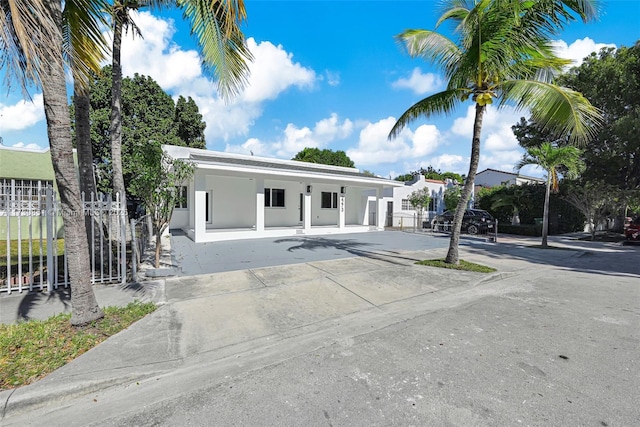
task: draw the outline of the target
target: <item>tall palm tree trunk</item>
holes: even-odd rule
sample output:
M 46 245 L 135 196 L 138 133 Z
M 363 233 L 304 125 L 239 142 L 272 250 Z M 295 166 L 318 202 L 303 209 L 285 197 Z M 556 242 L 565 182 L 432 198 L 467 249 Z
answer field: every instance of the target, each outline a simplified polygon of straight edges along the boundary
M 54 52 L 45 64 L 45 72 L 42 82 L 44 105 L 51 156 L 63 212 L 65 247 L 65 253 L 68 258 L 68 268 L 71 287 L 72 325 L 81 325 L 102 318 L 104 314 L 98 305 L 89 279 L 91 275 L 89 260 L 89 253 L 77 176 L 73 156 L 70 120 L 67 102 L 67 94 L 62 55 L 62 35 L 60 30 L 53 45 L 59 47 L 59 51 Z M 58 28 L 62 29 L 61 4 L 59 0 L 46 0 L 46 5 Z
M 112 175 L 113 192 L 119 194 L 120 200 L 125 209 L 125 221 L 128 240 L 130 235 L 128 216 L 126 209 L 127 205 L 125 183 L 124 185 L 122 158 L 122 128 L 121 105 L 122 72 L 121 63 L 121 51 L 123 23 L 127 16 L 121 16 L 127 12 L 123 9 L 116 9 L 114 13 L 114 27 L 112 61 L 112 88 L 110 125 L 111 147 Z
M 86 91 L 80 88 L 76 78 L 74 81 L 74 105 L 76 140 L 76 144 L 78 160 L 80 184 L 80 191 L 84 193 L 86 198 L 90 198 L 92 194 L 96 194 L 93 165 L 93 157 L 90 133 L 90 100 Z
M 459 264 L 459 251 L 458 247 L 461 231 L 462 222 L 465 210 L 473 189 L 475 177 L 479 163 L 480 153 L 480 139 L 482 127 L 483 117 L 486 107 L 476 104 L 476 108 L 473 135 L 470 164 L 469 169 L 454 216 L 452 230 L 449 247 L 445 262 L 451 264 Z
M 548 175 L 545 195 L 545 199 L 543 213 L 542 236 L 542 241 L 541 246 L 544 248 L 548 247 L 548 241 L 547 237 L 548 235 L 548 228 L 549 206 L 550 199 L 551 181 L 551 171 L 548 171 Z

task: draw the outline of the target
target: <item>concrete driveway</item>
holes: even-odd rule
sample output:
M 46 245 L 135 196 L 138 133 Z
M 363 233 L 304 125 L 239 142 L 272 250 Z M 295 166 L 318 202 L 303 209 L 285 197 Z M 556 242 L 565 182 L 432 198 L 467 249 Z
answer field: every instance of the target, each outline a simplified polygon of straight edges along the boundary
M 358 256 L 370 257 L 395 255 L 401 252 L 426 250 L 449 247 L 449 234 L 413 233 L 393 231 L 377 232 L 318 236 L 308 236 L 277 238 L 271 238 L 205 243 L 195 243 L 185 235 L 172 235 L 171 242 L 173 264 L 179 266 L 179 275 L 197 275 L 292 264 L 340 259 Z M 464 245 L 473 240 L 460 241 Z M 485 240 L 475 240 L 477 243 Z

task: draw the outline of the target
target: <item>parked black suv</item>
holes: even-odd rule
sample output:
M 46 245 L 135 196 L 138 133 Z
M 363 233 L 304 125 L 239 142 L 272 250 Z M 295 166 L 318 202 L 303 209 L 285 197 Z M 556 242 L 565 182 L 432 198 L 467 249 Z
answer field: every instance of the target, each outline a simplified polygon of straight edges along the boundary
M 495 224 L 495 220 L 491 214 L 484 210 L 476 209 L 467 209 L 464 214 L 462 224 L 462 230 L 472 235 L 483 234 L 494 231 Z M 452 224 L 455 211 L 451 210 L 452 211 L 446 211 L 441 214 L 436 216 L 433 222 L 434 229 L 444 231 L 450 231 Z

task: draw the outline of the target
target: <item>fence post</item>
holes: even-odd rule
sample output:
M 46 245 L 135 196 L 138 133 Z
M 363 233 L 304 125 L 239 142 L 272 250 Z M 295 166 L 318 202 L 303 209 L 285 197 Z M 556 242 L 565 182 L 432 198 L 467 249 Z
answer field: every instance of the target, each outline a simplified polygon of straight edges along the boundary
M 47 291 L 50 292 L 53 290 L 53 275 L 55 274 L 54 261 L 54 255 L 53 248 L 54 250 L 53 227 L 53 215 L 55 214 L 53 206 L 53 192 L 51 187 L 47 185 L 46 194 L 46 200 L 45 204 L 46 208 L 46 217 L 47 239 Z
M 126 264 L 127 258 L 126 254 L 127 234 L 127 230 L 126 217 L 125 212 L 126 206 L 122 206 L 122 199 L 118 193 L 116 193 L 116 198 L 117 204 L 119 208 L 119 213 L 121 228 L 121 253 L 122 251 L 121 261 L 122 265 L 121 270 L 121 284 L 126 284 L 127 278 L 127 273 Z
M 11 181 L 11 190 L 10 197 L 6 198 L 7 202 L 5 206 L 6 210 L 7 225 L 6 244 L 7 251 L 6 258 L 7 271 L 6 280 L 8 294 L 11 294 L 12 290 L 11 275 L 11 241 L 10 237 L 11 223 L 11 217 L 12 201 L 14 197 L 15 193 L 14 194 L 15 186 L 13 178 Z
M 137 271 L 138 257 L 137 253 L 136 230 L 136 222 L 133 218 L 130 220 L 131 226 L 131 237 L 132 237 L 131 241 L 132 257 L 131 256 L 132 264 L 132 282 L 138 282 Z

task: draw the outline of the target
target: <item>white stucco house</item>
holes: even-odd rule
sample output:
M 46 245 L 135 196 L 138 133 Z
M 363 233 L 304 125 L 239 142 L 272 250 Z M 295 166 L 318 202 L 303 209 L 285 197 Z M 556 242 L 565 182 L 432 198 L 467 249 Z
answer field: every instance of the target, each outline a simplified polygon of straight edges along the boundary
M 444 197 L 444 193 L 447 187 L 455 185 L 451 182 L 446 182 L 438 180 L 427 179 L 422 175 L 416 174 L 413 180 L 402 183 L 402 186 L 396 186 L 388 188 L 383 192 L 385 225 L 389 227 L 423 227 L 417 221 L 429 221 L 438 214 L 445 210 Z M 431 198 L 430 205 L 426 211 L 422 213 L 422 217 L 418 218 L 418 213 L 409 201 L 409 196 L 412 192 L 428 188 Z M 368 195 L 374 194 L 369 191 Z
M 164 150 L 171 158 L 189 160 L 195 164 L 194 177 L 180 190 L 185 196 L 185 202 L 175 208 L 169 229 L 181 229 L 196 242 L 208 242 L 265 237 L 280 237 L 298 235 L 314 235 L 376 231 L 384 229 L 385 193 L 395 187 L 403 187 L 403 183 L 363 174 L 357 169 L 278 159 L 244 155 L 165 145 Z
M 521 185 L 527 183 L 545 183 L 544 179 L 522 175 L 517 173 L 502 171 L 494 169 L 486 169 L 477 173 L 474 182 L 475 186 L 487 187 L 491 187 L 503 185 L 507 186 L 516 185 Z

